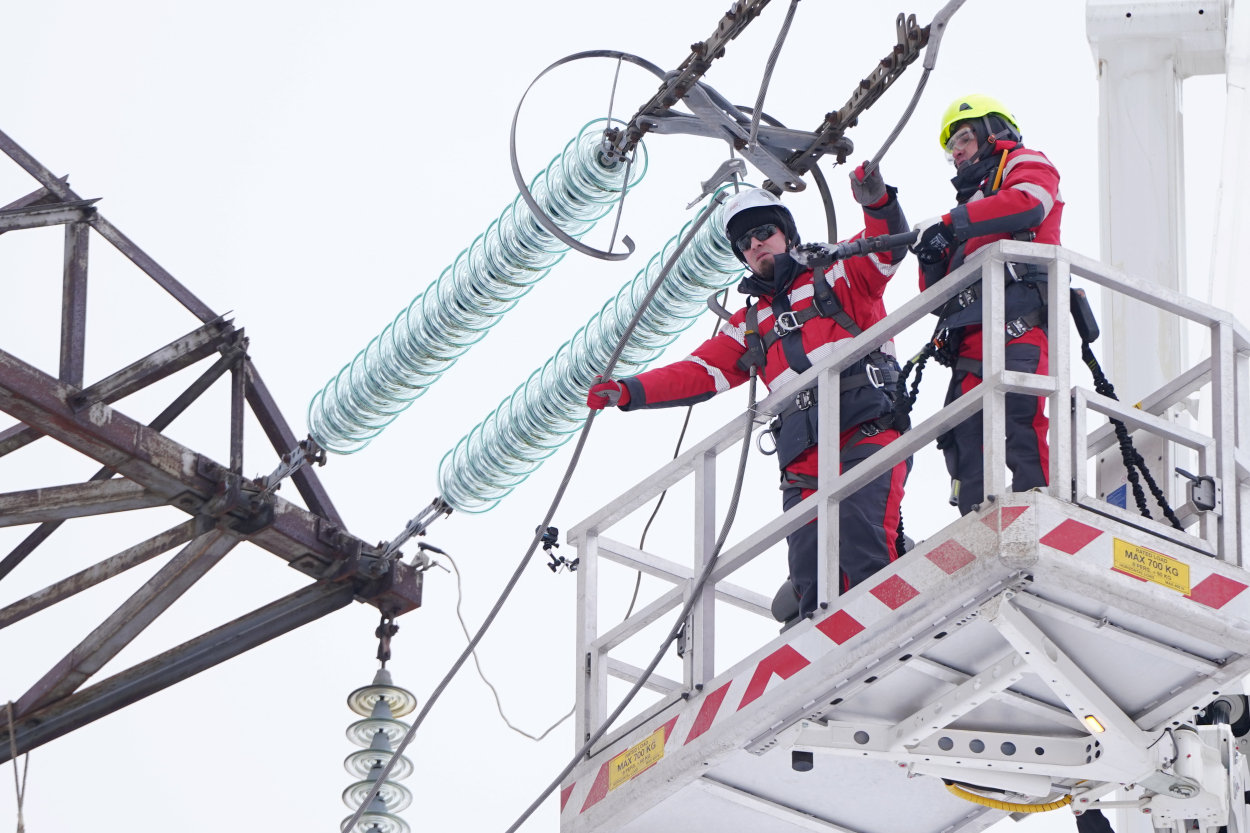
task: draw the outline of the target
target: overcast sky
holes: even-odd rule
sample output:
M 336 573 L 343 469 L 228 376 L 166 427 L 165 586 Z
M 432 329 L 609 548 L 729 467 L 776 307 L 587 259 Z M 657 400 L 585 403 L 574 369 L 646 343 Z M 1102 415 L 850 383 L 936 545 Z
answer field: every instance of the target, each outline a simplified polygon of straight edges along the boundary
M 251 338 L 251 355 L 298 435 L 309 398 L 472 241 L 515 196 L 506 155 L 511 111 L 532 77 L 560 56 L 590 48 L 623 48 L 670 69 L 712 31 L 726 0 L 640 1 L 621 7 L 563 0 L 491 3 L 24 3 L 7 8 L 0 46 L 10 70 L 0 94 L 0 127 L 85 197 L 103 197 L 99 210 L 216 311 L 230 312 Z M 374 675 L 376 609 L 357 604 L 33 751 L 26 816 L 28 830 L 334 830 L 345 815 L 347 694 Z M 634 258 L 610 265 L 571 254 L 437 384 L 364 452 L 332 459 L 321 475 L 352 532 L 369 541 L 391 539 L 435 493 L 437 463 L 461 436 L 544 361 L 691 216 L 683 210 L 727 152 L 709 140 L 661 136 L 647 139 L 651 168 L 627 205 L 621 228 L 639 244 Z M 1078 0 L 1000 3 L 970 0 L 951 23 L 938 66 L 914 118 L 881 167 L 913 221 L 945 212 L 954 204 L 949 169 L 936 142 L 938 116 L 954 96 L 982 90 L 1009 102 L 1030 146 L 1046 152 L 1062 173 L 1065 245 L 1097 257 L 1097 84 Z M 403 813 L 415 830 L 503 830 L 556 773 L 574 749 L 569 723 L 538 745 L 506 730 L 482 682 L 467 668 L 450 687 L 412 746 L 414 805 Z M 535 561 L 479 652 L 512 720 L 536 734 L 569 710 L 573 699 L 575 576 L 553 575 Z M 812 0 L 802 3 L 765 107 L 788 126 L 814 128 L 892 46 L 896 12 L 906 9 L 927 24 L 939 0 L 895 5 Z M 92 236 L 86 380 L 98 379 L 197 326 L 198 322 L 98 237 Z M 428 539 L 454 554 L 465 573 L 465 616 L 480 623 L 528 542 L 569 459 L 566 447 L 491 513 L 442 520 Z M 95 677 L 103 678 L 305 585 L 308 580 L 263 550 L 243 544 Z M 0 239 L 0 348 L 56 373 L 62 231 L 47 228 Z M 666 410 L 599 419 L 556 525 L 564 530 L 662 464 L 672 453 L 684 411 Z M 164 563 L 168 555 L 0 632 L 0 699 L 15 699 Z M 69 523 L 0 585 L 2 606 L 181 521 L 174 509 L 154 509 Z M 614 65 L 603 60 L 556 71 L 534 89 L 521 122 L 521 162 L 531 176 L 607 106 Z M 1185 83 L 1190 279 L 1205 278 L 1222 122 L 1222 76 Z M 391 669 L 423 701 L 461 649 L 454 578 L 437 570 L 427 576 L 424 608 L 401 619 Z M 786 5 L 776 0 L 706 77 L 735 102 L 751 103 Z M 45 439 L 0 462 L 0 492 L 80 481 L 99 465 Z M 954 520 L 941 461 L 932 450 L 918 456 L 904 508 L 909 533 L 920 539 Z M 222 383 L 168 430 L 171 437 L 220 461 L 228 458 L 227 392 Z M 780 511 L 773 462 L 753 455 L 733 541 Z M 727 668 L 776 634 L 776 624 L 730 608 L 720 619 L 718 668 Z M 859 157 L 869 157 L 894 125 L 919 75 L 912 69 L 851 134 Z M 679 559 L 690 539 L 688 487 L 674 489 L 649 536 L 648 550 Z M 191 370 L 124 400 L 118 410 L 148 420 L 191 381 Z M 727 421 L 746 403 L 740 389 L 696 409 L 688 437 L 698 438 Z M 770 597 L 786 574 L 783 548 L 776 548 L 735 579 Z M 603 571 L 603 628 L 625 614 L 634 574 Z M 655 89 L 653 77 L 626 65 L 616 96 L 618 116 L 633 112 Z M 815 188 L 787 200 L 809 241 L 824 236 Z M 246 474 L 268 473 L 277 461 L 254 420 L 248 425 Z M 829 174 L 844 235 L 860 227 L 841 168 Z M 18 167 L 0 159 L 0 205 L 37 187 Z M 886 303 L 893 309 L 917 292 L 911 261 L 890 286 Z M 920 403 L 923 415 L 940 405 L 945 372 L 931 368 Z M 667 352 L 670 360 L 686 355 L 712 325 L 703 317 Z M 624 660 L 644 665 L 660 633 L 621 650 Z M 1068 814 L 1027 821 L 1032 832 L 1075 829 Z M 525 829 L 554 831 L 558 822 L 553 798 Z M 13 817 L 13 795 L 0 785 L 0 826 Z M 0 555 L 30 530 L 0 529 Z M 646 513 L 619 527 L 622 540 L 635 541 Z M 908 356 L 928 333 L 917 330 L 899 341 Z M 663 590 L 644 578 L 642 603 Z M 606 222 L 586 239 L 606 244 Z M 659 671 L 681 676 L 672 657 Z

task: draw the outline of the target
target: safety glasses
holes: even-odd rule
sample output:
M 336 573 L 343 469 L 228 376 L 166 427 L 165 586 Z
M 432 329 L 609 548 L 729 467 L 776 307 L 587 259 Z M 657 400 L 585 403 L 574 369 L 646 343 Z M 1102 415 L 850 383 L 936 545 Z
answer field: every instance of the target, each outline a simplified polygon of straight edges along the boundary
M 955 164 L 954 154 L 958 151 L 965 160 L 971 157 L 976 151 L 978 144 L 976 133 L 970 126 L 964 126 L 950 136 L 946 144 L 946 157 L 948 162 Z
M 763 242 L 770 238 L 779 231 L 779 227 L 774 224 L 764 224 L 750 230 L 735 241 L 735 245 L 740 252 L 744 252 L 750 247 L 752 239 Z

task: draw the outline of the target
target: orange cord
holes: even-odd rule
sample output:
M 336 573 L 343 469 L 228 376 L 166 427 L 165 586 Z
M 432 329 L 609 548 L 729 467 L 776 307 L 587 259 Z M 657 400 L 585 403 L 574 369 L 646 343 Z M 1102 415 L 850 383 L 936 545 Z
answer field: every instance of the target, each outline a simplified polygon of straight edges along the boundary
M 1002 180 L 1004 167 L 1009 151 L 1005 149 L 1003 152 L 993 185 L 992 191 L 997 191 Z

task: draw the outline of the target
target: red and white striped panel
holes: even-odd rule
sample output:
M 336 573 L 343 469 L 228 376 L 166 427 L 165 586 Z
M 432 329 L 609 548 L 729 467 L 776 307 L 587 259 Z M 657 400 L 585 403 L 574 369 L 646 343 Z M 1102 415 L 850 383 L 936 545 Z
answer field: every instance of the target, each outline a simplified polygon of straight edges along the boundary
M 984 557 L 997 555 L 998 523 L 1010 525 L 1033 507 L 1019 506 L 994 511 L 978 522 L 971 518 L 956 527 L 950 536 L 929 551 L 911 554 L 852 590 L 841 601 L 841 606 L 817 621 L 814 628 L 800 628 L 796 634 L 787 635 L 717 678 L 676 717 L 666 724 L 666 755 L 694 740 L 781 685 L 787 679 L 890 616 L 924 594 L 943 591 L 977 558 L 977 551 Z M 629 743 L 656 731 L 659 722 L 623 738 L 599 767 L 593 779 L 584 778 L 585 767 L 574 772 L 583 781 L 568 784 L 561 790 L 562 811 L 583 813 L 608 796 L 607 767 L 611 757 L 629 747 Z
M 1236 617 L 1250 625 L 1250 574 L 1227 563 L 1113 521 L 1102 522 L 1103 529 L 1066 515 L 1059 504 L 1039 507 L 1039 542 L 1045 548 L 1077 558 L 1082 562 L 1112 571 L 1127 581 L 1147 584 L 1147 580 L 1115 569 L 1113 555 L 1115 538 L 1150 549 L 1182 562 L 1189 566 L 1191 593 L 1184 598 Z M 1153 592 L 1181 595 L 1180 591 L 1170 589 L 1157 583 L 1149 583 Z M 1094 514 L 1077 511 L 1088 519 L 1098 519 Z

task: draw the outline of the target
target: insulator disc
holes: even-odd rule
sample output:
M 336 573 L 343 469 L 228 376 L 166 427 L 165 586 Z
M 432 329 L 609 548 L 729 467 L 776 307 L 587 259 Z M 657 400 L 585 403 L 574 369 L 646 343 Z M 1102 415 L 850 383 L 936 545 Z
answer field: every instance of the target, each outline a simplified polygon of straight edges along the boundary
M 394 753 L 379 750 L 365 749 L 353 753 L 345 759 L 344 765 L 348 773 L 362 779 L 366 778 L 374 763 L 379 760 L 384 766 Z M 414 770 L 413 764 L 405 756 L 400 756 L 387 780 L 401 781 L 410 776 Z
M 361 817 L 353 833 L 373 833 L 372 827 L 377 824 L 377 833 L 411 833 L 411 828 L 402 818 L 388 813 L 379 813 L 365 812 Z M 350 815 L 340 823 L 340 827 L 349 821 Z
M 385 732 L 392 746 L 397 743 L 404 737 L 408 729 L 408 724 L 397 720 L 381 718 L 367 718 L 351 724 L 347 729 L 346 734 L 349 741 L 367 749 L 372 742 L 374 736 L 378 730 Z
M 398 813 L 410 805 L 413 797 L 411 792 L 405 787 L 399 784 L 391 783 L 388 779 L 379 790 L 379 795 L 385 803 L 389 812 Z M 344 791 L 342 797 L 345 804 L 350 808 L 354 810 L 363 802 L 372 789 L 375 782 L 368 780 L 362 780 L 351 785 Z
M 367 717 L 371 715 L 374 704 L 381 698 L 386 700 L 394 717 L 401 717 L 413 711 L 417 704 L 417 698 L 408 690 L 392 686 L 370 685 L 356 690 L 349 695 L 347 703 L 351 709 L 361 716 Z

